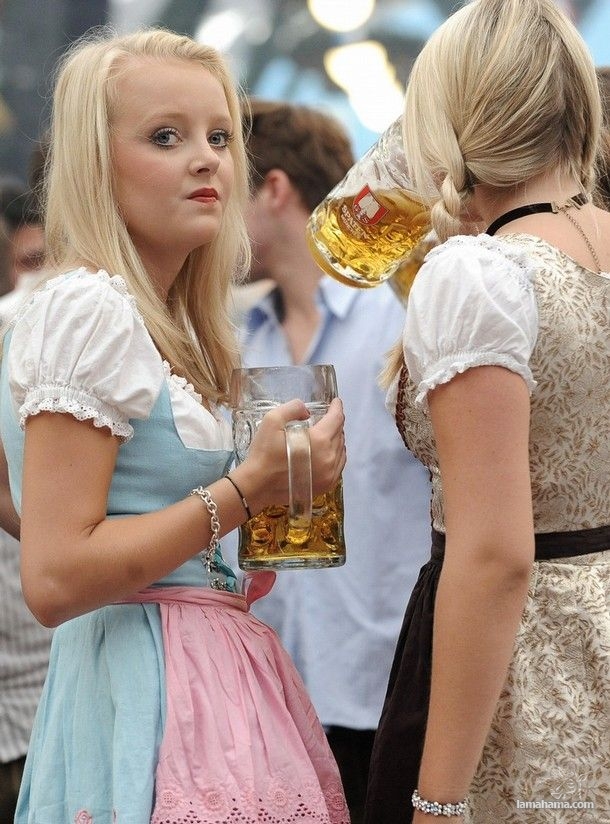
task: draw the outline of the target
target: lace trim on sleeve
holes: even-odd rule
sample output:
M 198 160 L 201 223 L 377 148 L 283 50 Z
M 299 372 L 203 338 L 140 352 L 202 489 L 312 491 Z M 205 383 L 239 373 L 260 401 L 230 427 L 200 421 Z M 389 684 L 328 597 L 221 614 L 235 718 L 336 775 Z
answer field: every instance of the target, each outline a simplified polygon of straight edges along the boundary
M 110 430 L 111 434 L 120 438 L 125 442 L 129 441 L 133 435 L 133 427 L 125 420 L 115 408 L 84 392 L 66 384 L 50 383 L 40 385 L 28 391 L 24 401 L 19 410 L 19 425 L 23 430 L 27 417 L 44 412 L 53 412 L 70 414 L 79 421 L 91 420 L 96 428 L 106 427 Z
M 520 362 L 515 358 L 509 355 L 483 351 L 478 352 L 454 353 L 443 358 L 435 364 L 435 371 L 430 375 L 423 378 L 418 385 L 415 403 L 427 409 L 427 393 L 438 386 L 448 382 L 458 374 L 462 374 L 470 368 L 480 366 L 500 366 L 520 375 L 525 381 L 530 394 L 537 384 L 528 365 Z

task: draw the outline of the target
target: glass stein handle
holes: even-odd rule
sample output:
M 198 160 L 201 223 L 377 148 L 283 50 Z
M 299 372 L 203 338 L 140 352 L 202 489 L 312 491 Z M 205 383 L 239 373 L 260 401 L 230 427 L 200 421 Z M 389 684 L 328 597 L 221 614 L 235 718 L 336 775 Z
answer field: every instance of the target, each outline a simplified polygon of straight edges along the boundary
M 294 545 L 300 545 L 306 542 L 310 535 L 312 516 L 312 484 L 311 453 L 308 421 L 291 421 L 285 425 L 289 481 L 289 502 L 287 539 Z

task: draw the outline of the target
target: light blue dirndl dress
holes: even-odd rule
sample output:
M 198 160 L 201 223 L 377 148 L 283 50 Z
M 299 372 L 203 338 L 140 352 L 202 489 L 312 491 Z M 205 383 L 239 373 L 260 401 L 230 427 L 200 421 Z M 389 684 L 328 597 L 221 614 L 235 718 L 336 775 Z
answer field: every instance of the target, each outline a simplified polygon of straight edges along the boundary
M 81 269 L 51 280 L 29 300 L 6 335 L 1 377 L 0 420 L 14 501 L 19 512 L 23 453 L 23 424 L 28 415 L 57 410 L 94 423 L 122 438 L 108 500 L 108 515 L 115 518 L 158 510 L 186 497 L 195 486 L 210 484 L 225 474 L 233 460 L 229 422 L 205 409 L 193 388 L 161 359 L 121 278 Z M 167 717 L 165 628 L 158 603 L 127 603 L 107 606 L 63 623 L 54 633 L 48 674 L 34 726 L 15 820 L 18 824 L 146 824 L 151 821 L 188 822 L 257 821 L 257 806 L 264 795 L 257 786 L 252 806 L 235 781 L 224 781 L 225 764 L 214 775 L 209 760 L 196 764 L 214 783 L 204 791 L 167 786 L 160 797 L 155 778 Z M 320 769 L 305 770 L 304 780 L 316 779 L 310 796 L 325 812 L 298 820 L 340 823 L 348 820 L 334 761 L 319 781 Z M 208 574 L 197 555 L 153 587 L 209 587 Z M 231 622 L 242 625 L 256 640 L 249 660 L 266 665 L 271 631 L 243 609 Z M 299 692 L 305 726 L 297 724 L 296 749 L 313 752 L 304 740 L 315 739 L 315 762 L 323 735 L 313 711 Z M 237 591 L 236 577 L 217 551 L 212 572 L 231 594 Z M 294 820 L 284 801 L 291 801 L 284 784 L 267 803 L 278 806 L 277 822 Z M 260 730 L 254 699 L 241 700 L 247 722 Z M 210 672 L 210 685 L 219 682 L 214 660 L 208 663 L 204 647 L 198 672 Z M 216 719 L 218 701 L 209 710 L 196 752 Z M 293 680 L 291 665 L 281 650 L 279 670 Z M 288 693 L 274 668 L 271 677 L 284 700 Z M 231 757 L 239 743 L 222 744 L 217 749 Z M 223 728 L 229 726 L 233 709 L 220 710 Z M 272 736 L 274 712 L 267 711 Z M 233 812 L 226 806 L 232 792 Z M 233 632 L 227 634 L 230 655 Z M 226 688 L 235 686 L 229 675 Z

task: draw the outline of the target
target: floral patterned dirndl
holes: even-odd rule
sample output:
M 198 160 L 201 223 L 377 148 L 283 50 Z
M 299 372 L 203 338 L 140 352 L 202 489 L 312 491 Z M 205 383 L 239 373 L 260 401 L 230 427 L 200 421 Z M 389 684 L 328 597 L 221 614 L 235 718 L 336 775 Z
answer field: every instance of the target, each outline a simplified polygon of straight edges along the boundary
M 419 303 L 409 304 L 412 336 L 403 338 L 405 354 L 421 373 L 414 379 L 404 365 L 387 398 L 405 443 L 431 472 L 433 542 L 431 560 L 423 567 L 407 608 L 372 755 L 365 824 L 408 824 L 413 818 L 411 795 L 417 784 L 429 703 L 435 595 L 443 563 L 445 533 L 442 480 L 425 399 L 427 391 L 469 368 L 486 364 L 506 367 L 522 376 L 531 391 L 530 456 L 536 552 L 527 601 L 515 641 L 513 657 L 469 797 L 466 824 L 610 824 L 610 394 L 610 274 L 590 272 L 540 238 L 517 234 L 496 239 L 484 235 L 453 238 L 430 253 L 419 275 Z M 431 306 L 422 299 L 428 288 L 435 297 Z

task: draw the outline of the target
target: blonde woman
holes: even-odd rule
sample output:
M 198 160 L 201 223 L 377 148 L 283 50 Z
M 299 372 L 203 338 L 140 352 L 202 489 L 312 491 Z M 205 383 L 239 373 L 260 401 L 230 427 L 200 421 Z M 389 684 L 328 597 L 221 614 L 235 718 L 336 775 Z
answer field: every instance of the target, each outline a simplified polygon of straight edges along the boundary
M 599 824 L 610 819 L 610 216 L 593 205 L 594 167 L 600 132 L 600 99 L 592 60 L 579 34 L 552 0 L 476 0 L 455 13 L 430 39 L 416 61 L 408 85 L 404 115 L 405 155 L 419 190 L 430 194 L 433 226 L 443 242 L 427 256 L 410 294 L 398 366 L 389 366 L 390 400 L 406 443 L 430 469 L 433 481 L 433 550 L 408 605 L 373 754 L 367 802 L 367 824 L 426 823 L 438 818 L 482 824 Z M 465 236 L 461 228 L 472 218 L 488 228 L 478 236 Z
M 218 549 L 218 538 L 273 501 L 287 501 L 284 424 L 308 413 L 296 399 L 265 417 L 245 462 L 230 472 L 233 445 L 218 406 L 224 402 L 237 350 L 225 305 L 232 277 L 248 264 L 248 244 L 241 212 L 248 186 L 237 94 L 219 53 L 184 37 L 155 29 L 116 39 L 103 34 L 78 43 L 62 63 L 56 86 L 47 181 L 46 224 L 50 264 L 56 274 L 23 308 L 5 339 L 2 382 L 2 431 L 21 528 L 23 594 L 40 622 L 56 627 L 50 667 L 31 742 L 15 821 L 90 824 L 170 822 L 348 821 L 338 772 L 303 686 L 273 633 L 248 613 L 248 603 Z M 315 489 L 332 488 L 345 461 L 341 405 L 338 401 L 311 431 Z

